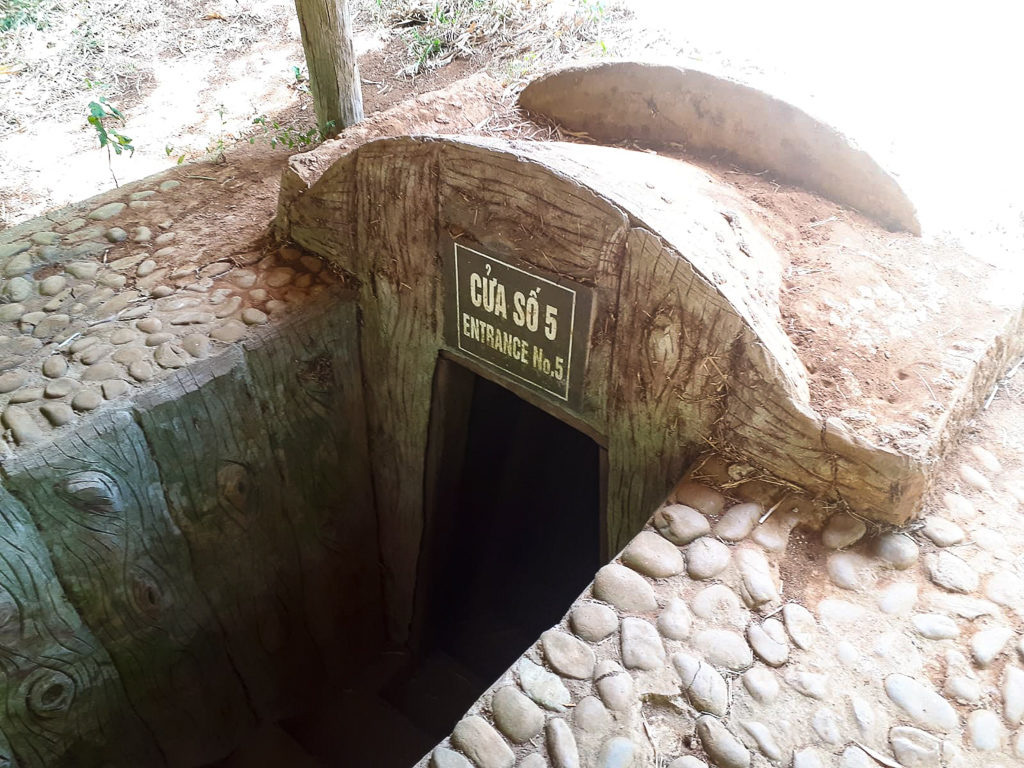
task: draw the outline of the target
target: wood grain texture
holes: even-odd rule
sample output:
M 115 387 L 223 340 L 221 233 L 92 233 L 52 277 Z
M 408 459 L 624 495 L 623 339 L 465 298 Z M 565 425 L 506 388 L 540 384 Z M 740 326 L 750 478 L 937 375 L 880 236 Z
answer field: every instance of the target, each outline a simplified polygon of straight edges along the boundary
M 361 89 L 347 0 L 294 0 L 309 73 L 310 86 L 320 130 L 323 135 L 333 135 L 346 127 L 363 119 Z
M 603 423 L 607 418 L 607 372 L 612 352 L 612 327 L 617 310 L 619 275 L 623 259 L 628 224 L 626 214 L 590 189 L 537 163 L 527 161 L 504 144 L 478 143 L 443 144 L 440 156 L 439 214 L 443 226 L 455 239 L 492 255 L 521 261 L 554 278 L 562 277 L 595 288 L 590 347 L 586 352 L 586 372 L 581 415 L 586 421 Z
M 292 492 L 285 483 L 249 381 L 241 348 L 237 347 L 177 373 L 136 399 L 136 415 L 159 468 L 168 509 L 188 545 L 195 579 L 209 603 L 225 640 L 233 664 L 243 681 L 250 704 L 262 720 L 273 721 L 293 713 L 302 704 L 323 662 L 308 631 L 303 608 L 304 592 L 298 542 L 283 510 L 285 494 Z
M 25 507 L 0 485 L 0 715 L 0 764 L 28 768 L 66 768 L 86 766 L 162 766 L 167 765 L 152 735 L 128 702 L 120 677 L 106 651 L 71 606 L 53 569 L 50 557 Z
M 321 682 L 341 679 L 368 656 L 379 653 L 383 637 L 379 550 L 368 449 L 356 306 L 352 292 L 334 291 L 315 305 L 246 343 L 246 358 L 252 389 L 254 413 L 259 413 L 259 429 L 265 435 L 276 463 L 271 466 L 273 481 L 282 487 L 279 514 L 288 525 L 291 544 L 297 551 L 301 591 L 293 607 L 302 610 L 304 621 L 319 650 Z
M 620 290 L 613 360 L 610 368 L 611 400 L 609 411 L 609 473 L 608 532 L 610 551 L 618 551 L 640 529 L 703 444 L 725 404 L 725 373 L 729 365 L 730 349 L 744 326 L 722 297 L 694 271 L 690 263 L 648 231 L 634 227 L 629 234 Z
M 224 756 L 253 721 L 242 686 L 229 661 L 217 624 L 193 576 L 193 565 L 185 542 L 168 514 L 161 487 L 161 479 L 143 435 L 129 413 L 110 411 L 96 414 L 71 433 L 29 455 L 20 456 L 6 466 L 9 487 L 28 508 L 51 555 L 56 574 L 75 608 L 108 652 L 133 707 L 149 727 L 170 765 L 195 765 Z
M 423 522 L 423 486 L 432 381 L 442 334 L 440 266 L 437 250 L 437 144 L 427 141 L 386 142 L 365 146 L 357 158 L 358 238 L 354 270 L 360 280 L 360 303 L 363 307 L 362 356 L 371 461 L 378 515 L 385 598 L 389 606 L 390 634 L 403 639 L 408 631 Z

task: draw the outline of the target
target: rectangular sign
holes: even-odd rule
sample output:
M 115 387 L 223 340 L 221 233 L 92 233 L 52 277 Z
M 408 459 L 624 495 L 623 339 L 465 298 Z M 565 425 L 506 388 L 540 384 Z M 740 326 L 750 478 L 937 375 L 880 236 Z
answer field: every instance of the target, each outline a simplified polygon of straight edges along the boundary
M 551 280 L 454 242 L 454 303 L 449 297 L 449 329 L 459 350 L 549 394 L 567 402 L 576 400 L 582 385 L 582 365 L 586 358 L 586 345 L 589 334 L 591 291 L 585 287 Z

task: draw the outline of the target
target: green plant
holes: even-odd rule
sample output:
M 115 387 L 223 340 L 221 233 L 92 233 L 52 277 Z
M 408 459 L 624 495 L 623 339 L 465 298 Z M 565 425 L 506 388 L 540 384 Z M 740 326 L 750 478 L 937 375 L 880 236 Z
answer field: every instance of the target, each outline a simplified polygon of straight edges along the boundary
M 316 126 L 303 131 L 269 120 L 264 114 L 253 119 L 252 123 L 262 129 L 262 137 L 268 140 L 271 147 L 275 148 L 279 145 L 292 149 L 306 147 L 320 142 L 326 137 Z M 328 135 L 334 130 L 334 121 L 329 121 L 326 126 Z M 259 136 L 249 136 L 249 143 L 254 144 Z
M 173 156 L 175 152 L 175 147 L 169 144 L 165 144 L 165 154 L 169 157 Z M 181 165 L 184 161 L 186 156 L 185 152 L 177 155 L 176 160 L 176 165 Z
M 131 138 L 121 133 L 116 126 L 118 122 L 123 126 L 127 123 L 122 112 L 116 107 L 108 102 L 106 97 L 99 97 L 98 101 L 89 102 L 87 119 L 89 124 L 93 126 L 98 135 L 100 148 L 107 148 L 108 164 L 115 186 L 120 186 L 113 171 L 111 149 L 119 156 L 126 150 L 132 156 L 135 150 Z
M 40 0 L 3 0 L 0 4 L 0 32 L 6 32 L 21 26 L 32 25 L 41 30 L 47 24 L 43 18 Z

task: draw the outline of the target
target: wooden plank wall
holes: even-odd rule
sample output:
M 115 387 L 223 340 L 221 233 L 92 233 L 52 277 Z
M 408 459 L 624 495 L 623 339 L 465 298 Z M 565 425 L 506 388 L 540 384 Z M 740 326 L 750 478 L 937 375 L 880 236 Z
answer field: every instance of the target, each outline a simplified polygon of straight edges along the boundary
M 244 349 L 236 348 L 176 373 L 140 398 L 134 409 L 100 411 L 58 441 L 4 462 L 0 495 L 0 753 L 9 747 L 11 763 L 27 768 L 59 766 L 194 766 L 225 757 L 258 721 L 274 719 L 316 703 L 315 695 L 379 648 L 383 624 L 377 575 L 377 542 L 366 450 L 354 295 L 339 292 Z

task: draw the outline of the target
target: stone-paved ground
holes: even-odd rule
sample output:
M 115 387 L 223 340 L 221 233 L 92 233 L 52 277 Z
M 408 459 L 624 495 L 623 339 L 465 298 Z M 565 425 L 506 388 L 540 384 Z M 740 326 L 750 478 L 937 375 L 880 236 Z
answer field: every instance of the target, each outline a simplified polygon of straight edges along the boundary
M 301 304 L 337 280 L 323 268 L 323 262 L 289 247 L 267 252 L 256 249 L 225 256 L 200 254 L 181 246 L 173 213 L 181 207 L 166 203 L 167 195 L 202 195 L 182 187 L 182 180 L 156 180 L 151 185 L 116 196 L 91 211 L 57 213 L 19 226 L 19 238 L 0 244 L 0 408 L 5 440 L 21 446 L 35 442 L 86 413 L 160 379 L 163 374 L 220 351 L 244 337 L 250 327 L 259 326 Z
M 979 422 L 980 430 L 949 458 L 923 520 L 903 531 L 880 531 L 847 514 L 835 513 L 820 532 L 798 527 L 788 504 L 735 503 L 711 485 L 734 489 L 728 470 L 715 481 L 685 482 L 612 564 L 606 565 L 559 625 L 548 631 L 476 704 L 445 741 L 419 764 L 436 768 L 629 768 L 684 768 L 772 766 L 799 768 L 924 768 L 985 766 L 1003 768 L 1024 764 L 1024 526 L 1020 517 L 1024 498 L 1024 394 L 999 396 Z

